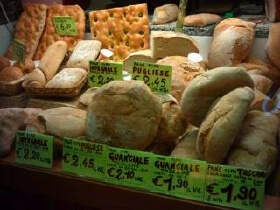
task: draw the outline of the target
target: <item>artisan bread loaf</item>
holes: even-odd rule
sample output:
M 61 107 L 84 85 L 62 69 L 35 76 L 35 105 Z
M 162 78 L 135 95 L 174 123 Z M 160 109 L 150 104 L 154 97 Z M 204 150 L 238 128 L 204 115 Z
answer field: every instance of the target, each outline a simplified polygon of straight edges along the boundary
M 143 82 L 137 81 L 113 81 L 108 83 L 95 91 L 91 102 L 88 108 L 87 117 L 87 137 L 94 141 L 111 145 L 117 147 L 143 150 L 151 144 L 156 135 L 160 121 L 162 108 L 161 107 L 160 99 L 154 95 L 152 93 L 148 87 Z
M 275 168 L 278 153 L 276 140 L 277 136 L 277 132 L 279 125 L 279 118 L 275 115 L 266 112 L 266 113 L 259 111 L 250 111 L 246 117 L 236 138 L 236 142 L 232 151 L 229 155 L 227 159 L 228 164 L 231 165 L 262 170 L 266 171 L 268 177 Z
M 153 24 L 163 24 L 171 22 L 177 19 L 179 11 L 178 6 L 175 4 L 164 4 L 164 5 L 157 7 L 154 10 L 152 21 Z
M 24 77 L 24 75 L 20 68 L 16 67 L 13 67 L 9 66 L 11 67 L 6 67 L 1 70 L 0 71 L 0 81 L 4 81 L 9 82 L 17 80 L 23 77 Z
M 79 102 L 82 106 L 86 106 L 87 107 L 90 103 L 92 100 L 92 96 L 93 98 L 94 92 L 99 88 L 97 87 L 92 87 L 88 89 L 87 88 L 86 92 L 85 92 L 82 94 L 81 95 L 79 98 Z
M 250 76 L 254 82 L 254 85 L 255 89 L 260 91 L 265 94 L 267 94 L 271 87 L 273 83 L 270 79 L 264 76 L 257 74 L 251 73 Z
M 253 90 L 247 87 L 237 88 L 222 97 L 213 107 L 205 119 L 201 124 L 198 136 L 197 145 L 197 151 L 201 158 L 206 161 L 210 163 L 222 163 L 226 157 L 230 148 L 242 125 L 242 123 L 249 110 L 249 107 L 254 98 L 254 94 Z
M 270 23 L 269 31 L 269 35 L 266 47 L 266 54 L 268 59 L 270 63 L 279 69 L 280 69 L 280 48 L 279 44 L 280 30 L 280 23 Z
M 10 60 L 5 57 L 1 56 L 0 57 L 0 70 L 6 67 L 7 67 L 11 66 Z
M 27 75 L 24 82 L 23 83 L 23 87 L 27 87 L 42 88 L 45 86 L 46 82 L 46 78 L 44 74 L 41 70 L 42 69 L 36 68 L 33 71 Z
M 67 43 L 64 41 L 59 41 L 55 42 L 47 48 L 47 49 L 43 55 L 39 65 L 39 68 L 44 72 L 47 81 L 50 81 L 57 72 L 67 52 Z
M 222 21 L 215 27 L 214 32 L 213 40 L 211 44 L 208 56 L 208 61 L 207 65 L 209 69 L 224 66 L 234 66 L 246 59 L 251 49 L 255 36 L 255 32 L 254 28 L 255 24 L 250 22 L 244 21 L 240 19 L 234 18 L 230 18 Z
M 194 52 L 197 53 L 199 52 L 199 48 L 196 42 L 189 36 L 185 34 L 176 32 L 169 31 L 159 32 L 156 31 L 152 33 L 151 38 L 151 45 L 152 57 L 155 59 L 159 59 L 164 58 L 168 56 L 185 56 L 185 57 L 190 53 Z
M 51 79 L 45 86 L 47 88 L 72 88 L 78 85 L 82 79 L 83 80 L 87 75 L 87 71 L 81 68 L 64 68 Z
M 255 94 L 255 97 L 250 106 L 250 110 L 257 110 L 265 112 L 269 112 L 274 110 L 275 109 L 277 105 L 276 101 L 272 99 L 268 96 L 264 94 L 260 91 L 256 89 L 254 90 Z
M 66 66 L 70 68 L 83 68 L 87 70 L 89 69 L 89 61 L 91 60 L 95 60 L 97 57 L 101 49 L 101 42 L 97 40 L 83 40 L 79 41 L 69 59 L 67 62 Z
M 25 58 L 25 61 L 23 65 L 21 62 L 17 62 L 13 64 L 15 65 L 12 66 L 18 67 L 25 73 L 29 73 L 33 71 L 35 68 L 35 64 L 33 60 L 29 58 Z
M 208 13 L 199 13 L 201 14 L 197 14 L 189 15 L 184 18 L 184 23 L 182 23 L 186 26 L 200 27 L 204 27 L 208 25 L 216 23 L 221 21 L 221 17 L 219 15 Z
M 204 119 L 212 104 L 216 99 L 239 87 L 248 86 L 246 87 L 254 88 L 254 83 L 249 75 L 244 69 L 236 67 L 219 67 L 201 74 L 192 80 L 184 91 L 181 102 L 182 115 L 188 122 L 198 127 Z

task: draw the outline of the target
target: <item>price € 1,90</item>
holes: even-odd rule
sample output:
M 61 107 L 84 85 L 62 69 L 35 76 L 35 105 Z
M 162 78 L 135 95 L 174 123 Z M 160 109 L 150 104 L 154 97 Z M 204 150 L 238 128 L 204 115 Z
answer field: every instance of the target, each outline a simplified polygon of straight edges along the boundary
M 97 84 L 101 86 L 108 83 L 115 80 L 113 79 L 115 78 L 110 77 L 106 75 L 97 75 L 99 76 L 95 75 L 91 75 L 89 78 L 92 83 Z
M 172 177 L 165 179 L 161 176 L 160 175 L 156 177 L 152 179 L 152 181 L 154 185 L 160 187 L 165 185 L 166 183 L 167 185 L 167 190 L 170 191 L 177 189 L 185 189 L 187 190 L 188 185 L 188 181 L 183 179 L 178 178 L 177 181 L 174 182 L 174 179 Z
M 239 187 L 239 191 L 237 195 L 233 195 L 234 187 L 234 185 L 233 184 L 229 184 L 229 185 L 223 188 L 220 188 L 220 190 L 216 190 L 214 189 L 218 187 L 218 185 L 217 183 L 213 183 L 207 186 L 206 187 L 206 192 L 207 192 L 212 195 L 218 195 L 221 193 L 225 193 L 227 194 L 227 198 L 226 202 L 230 203 L 233 200 L 246 200 L 255 201 L 257 197 L 257 192 L 256 188 L 252 187 L 243 186 Z
M 94 160 L 93 158 L 89 158 L 85 157 L 86 158 L 81 158 L 77 155 L 70 155 L 69 153 L 65 153 L 67 154 L 64 154 L 63 159 L 65 163 L 69 163 L 71 166 L 76 167 L 93 168 L 94 166 Z
M 112 167 L 107 170 L 107 172 L 109 177 L 119 180 L 130 179 L 134 179 L 135 175 L 136 174 L 132 171 L 127 171 L 125 170 Z
M 158 91 L 166 93 L 168 93 L 168 90 L 166 86 L 166 78 L 162 78 L 158 77 L 152 78 L 146 75 L 144 75 L 142 79 L 147 86 L 153 91 Z M 137 75 L 133 77 L 133 80 L 140 80 L 140 75 Z
M 42 157 L 39 151 L 32 150 L 27 148 L 19 148 L 21 147 L 17 148 L 16 152 L 17 154 L 17 158 L 27 160 L 39 161 L 41 162 L 50 164 L 51 163 L 51 159 L 50 158 L 46 158 Z

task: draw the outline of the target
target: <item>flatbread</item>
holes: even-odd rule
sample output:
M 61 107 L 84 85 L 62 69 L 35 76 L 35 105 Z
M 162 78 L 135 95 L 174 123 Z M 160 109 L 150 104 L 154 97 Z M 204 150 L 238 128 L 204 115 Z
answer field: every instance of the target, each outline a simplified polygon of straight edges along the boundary
M 138 4 L 125 7 L 116 8 L 104 10 L 99 10 L 90 12 L 89 15 L 91 29 L 92 39 L 96 39 L 102 42 L 102 48 L 111 49 L 114 53 L 113 60 L 117 61 L 122 60 L 128 56 L 130 52 L 136 51 L 144 49 L 148 49 L 150 45 L 149 40 L 149 24 L 147 4 Z
M 84 39 L 85 27 L 85 16 L 84 12 L 80 6 L 78 5 L 69 5 L 63 6 L 65 5 L 56 4 L 58 5 L 53 5 L 49 6 L 47 14 L 46 22 L 46 26 L 43 34 L 40 40 L 40 43 L 33 59 L 38 60 L 36 59 L 40 59 L 48 47 L 49 46 L 55 42 L 61 40 L 66 41 L 68 46 L 68 49 L 71 53 L 79 40 L 83 40 Z M 53 22 L 53 17 L 56 16 L 70 16 L 74 18 L 76 23 L 78 34 L 77 36 L 63 36 L 56 34 L 55 28 Z
M 47 6 L 44 4 L 29 4 L 25 9 L 25 10 L 21 15 L 17 23 L 14 38 L 17 39 L 22 42 L 26 45 L 26 58 L 28 58 L 32 59 L 32 58 L 35 53 L 39 43 L 40 38 L 43 32 L 45 25 L 46 16 L 47 12 Z M 13 42 L 6 54 L 6 58 L 12 59 L 13 55 Z

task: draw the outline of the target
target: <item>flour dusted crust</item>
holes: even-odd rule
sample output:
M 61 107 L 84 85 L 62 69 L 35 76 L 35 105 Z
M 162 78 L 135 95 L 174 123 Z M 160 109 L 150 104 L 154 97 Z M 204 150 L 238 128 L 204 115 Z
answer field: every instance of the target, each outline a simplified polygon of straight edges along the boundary
M 26 57 L 32 59 L 32 58 L 35 53 L 39 43 L 40 38 L 43 32 L 45 25 L 46 16 L 47 12 L 47 6 L 43 4 L 29 4 L 21 15 L 17 23 L 14 38 L 19 40 L 25 44 L 26 46 Z M 13 43 L 8 50 L 6 56 L 11 59 L 12 59 L 13 53 Z
M 199 14 L 189 15 L 184 18 L 184 25 L 186 26 L 203 27 L 207 26 L 208 25 L 216 23 L 220 21 L 221 21 L 221 17 L 219 15 L 207 13 L 201 13 Z
M 65 5 L 67 6 L 56 4 L 58 5 L 53 5 L 49 6 L 47 14 L 46 22 L 46 26 L 43 34 L 40 40 L 40 43 L 37 50 L 35 56 L 34 54 L 34 59 L 40 59 L 48 47 L 49 46 L 55 42 L 61 40 L 67 42 L 68 48 L 68 49 L 71 53 L 78 42 L 78 41 L 83 39 L 84 38 L 85 28 L 85 16 L 84 12 L 80 7 L 79 5 Z M 56 34 L 56 31 L 53 22 L 53 17 L 56 16 L 70 16 L 74 18 L 76 23 L 78 34 L 77 36 L 63 36 Z
M 149 48 L 149 23 L 147 5 L 145 4 L 138 4 L 120 8 L 116 8 L 104 10 L 93 11 L 89 13 L 89 17 L 90 21 L 92 38 L 101 41 L 102 45 L 102 48 L 110 49 L 115 53 L 112 60 L 122 60 L 129 55 L 130 52 L 136 51 Z

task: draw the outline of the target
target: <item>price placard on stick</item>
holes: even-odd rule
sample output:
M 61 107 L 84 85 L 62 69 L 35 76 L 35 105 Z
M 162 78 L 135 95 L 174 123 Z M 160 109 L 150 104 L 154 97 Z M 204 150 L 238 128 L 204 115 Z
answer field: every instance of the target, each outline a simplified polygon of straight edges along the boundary
M 50 168 L 52 167 L 53 159 L 53 137 L 51 136 L 31 132 L 23 131 L 18 131 L 16 135 L 16 153 L 15 162 L 24 164 L 29 165 L 37 166 L 46 168 Z
M 74 173 L 79 175 L 97 179 L 101 179 L 105 176 L 106 154 L 107 146 L 86 141 L 82 140 L 78 140 L 70 138 L 65 137 L 63 145 L 63 158 L 62 167 L 63 171 L 70 172 Z
M 25 63 L 26 46 L 24 43 L 16 39 L 14 39 L 13 48 L 13 59 L 19 62 L 24 65 Z
M 264 192 L 265 182 L 265 177 L 266 175 L 264 171 L 234 167 L 223 165 L 207 164 L 206 176 L 206 180 L 205 197 L 204 201 L 214 204 L 242 209 L 262 209 Z
M 78 34 L 76 23 L 74 17 L 66 16 L 54 16 L 53 18 L 53 22 L 56 32 L 58 35 L 67 36 L 77 36 Z
M 171 89 L 172 67 L 170 66 L 160 65 L 152 63 L 134 61 L 133 67 L 132 78 L 133 80 L 137 80 L 144 81 L 145 84 L 150 87 L 151 91 L 165 93 L 171 93 Z
M 151 178 L 151 188 L 153 191 L 178 197 L 195 200 L 203 201 L 205 184 L 205 176 L 206 162 L 188 159 L 173 158 L 169 157 L 161 156 L 156 156 L 152 167 L 151 168 L 152 177 Z
M 152 153 L 131 150 L 108 147 L 107 158 L 107 171 L 106 180 L 111 183 L 128 186 L 136 188 L 144 188 L 148 189 L 149 187 L 148 182 L 149 184 L 149 175 L 150 163 L 154 157 Z
M 123 69 L 123 65 L 119 63 L 103 62 L 93 61 L 89 61 L 89 70 L 88 83 L 90 87 L 100 87 L 105 84 L 109 83 L 111 81 L 119 80 L 123 80 L 123 76 L 122 73 Z

